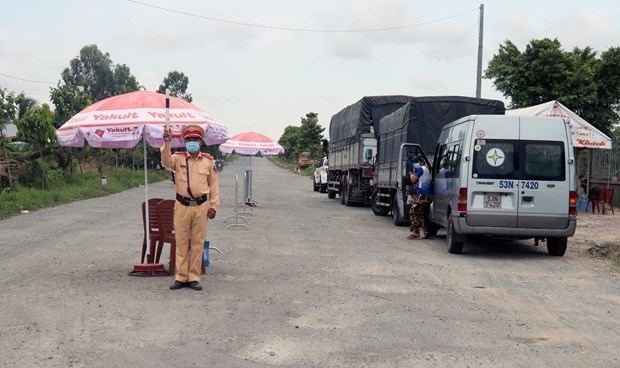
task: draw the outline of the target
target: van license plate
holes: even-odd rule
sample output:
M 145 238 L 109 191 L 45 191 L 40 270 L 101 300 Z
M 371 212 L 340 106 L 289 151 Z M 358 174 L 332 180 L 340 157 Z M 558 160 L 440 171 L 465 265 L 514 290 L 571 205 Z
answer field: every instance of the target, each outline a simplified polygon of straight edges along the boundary
M 501 208 L 501 196 L 498 192 L 493 194 L 485 194 L 484 197 L 484 208 Z

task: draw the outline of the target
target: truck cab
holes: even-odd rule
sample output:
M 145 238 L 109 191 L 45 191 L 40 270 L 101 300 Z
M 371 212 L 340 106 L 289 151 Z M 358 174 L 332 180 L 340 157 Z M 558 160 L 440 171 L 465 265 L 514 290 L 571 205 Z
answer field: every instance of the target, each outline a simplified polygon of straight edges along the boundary
M 313 190 L 322 193 L 327 193 L 327 175 L 329 167 L 328 164 L 328 157 L 323 157 L 320 161 L 316 166 L 315 171 L 313 177 Z

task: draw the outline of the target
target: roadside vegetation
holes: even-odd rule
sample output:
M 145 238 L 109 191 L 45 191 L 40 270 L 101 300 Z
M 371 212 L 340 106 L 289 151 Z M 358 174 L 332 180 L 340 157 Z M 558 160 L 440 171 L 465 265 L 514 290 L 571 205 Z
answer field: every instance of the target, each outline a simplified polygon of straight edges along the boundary
M 314 165 L 309 166 L 306 168 L 299 171 L 295 170 L 298 168 L 298 163 L 283 156 L 269 156 L 268 159 L 280 167 L 288 171 L 292 172 L 296 172 L 300 175 L 305 176 L 310 176 L 314 173 L 315 169 Z
M 144 185 L 144 172 L 140 170 L 135 170 L 124 168 L 105 167 L 106 185 L 102 184 L 101 176 L 95 171 L 60 179 L 53 186 L 46 188 L 33 188 L 25 187 L 17 183 L 14 187 L 3 190 L 0 194 L 0 219 L 4 219 L 18 214 L 85 199 L 104 196 Z M 163 170 L 149 170 L 148 175 L 148 182 L 152 183 L 170 179 L 170 172 Z

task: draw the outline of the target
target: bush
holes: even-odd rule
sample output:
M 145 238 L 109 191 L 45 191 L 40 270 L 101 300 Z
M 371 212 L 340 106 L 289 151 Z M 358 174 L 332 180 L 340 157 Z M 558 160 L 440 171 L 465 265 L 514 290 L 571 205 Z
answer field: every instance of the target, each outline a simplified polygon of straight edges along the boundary
M 144 184 L 144 174 L 142 170 L 136 171 L 125 168 L 112 168 L 104 167 L 103 169 L 107 176 L 107 187 L 102 187 L 100 176 L 92 172 L 81 175 L 76 173 L 72 176 L 59 170 L 49 170 L 47 178 L 40 183 L 48 183 L 49 189 L 33 188 L 24 187 L 21 183 L 11 189 L 0 192 L 0 220 L 12 216 L 26 210 L 31 211 L 84 199 L 103 196 L 136 187 Z M 150 171 L 147 178 L 150 183 L 161 181 L 169 178 L 167 171 Z M 32 172 L 36 172 L 36 163 L 33 167 Z M 30 177 L 33 182 L 35 178 Z

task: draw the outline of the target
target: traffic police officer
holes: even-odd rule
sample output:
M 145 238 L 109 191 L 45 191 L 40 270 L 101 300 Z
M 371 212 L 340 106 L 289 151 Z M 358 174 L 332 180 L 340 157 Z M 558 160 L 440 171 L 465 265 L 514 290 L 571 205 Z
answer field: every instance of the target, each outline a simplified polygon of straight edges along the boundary
M 167 167 L 173 169 L 176 175 L 176 202 L 174 208 L 174 222 L 176 246 L 175 280 L 169 289 L 174 290 L 187 286 L 195 290 L 201 290 L 200 280 L 203 249 L 208 219 L 213 219 L 219 207 L 219 186 L 214 161 L 211 155 L 199 151 L 204 137 L 204 130 L 198 125 L 187 125 L 182 130 L 182 135 L 185 143 L 186 151 L 171 154 L 171 134 L 169 129 L 165 129 L 163 134 L 164 144 L 161 150 L 162 163 Z M 191 252 L 188 260 L 189 248 Z

